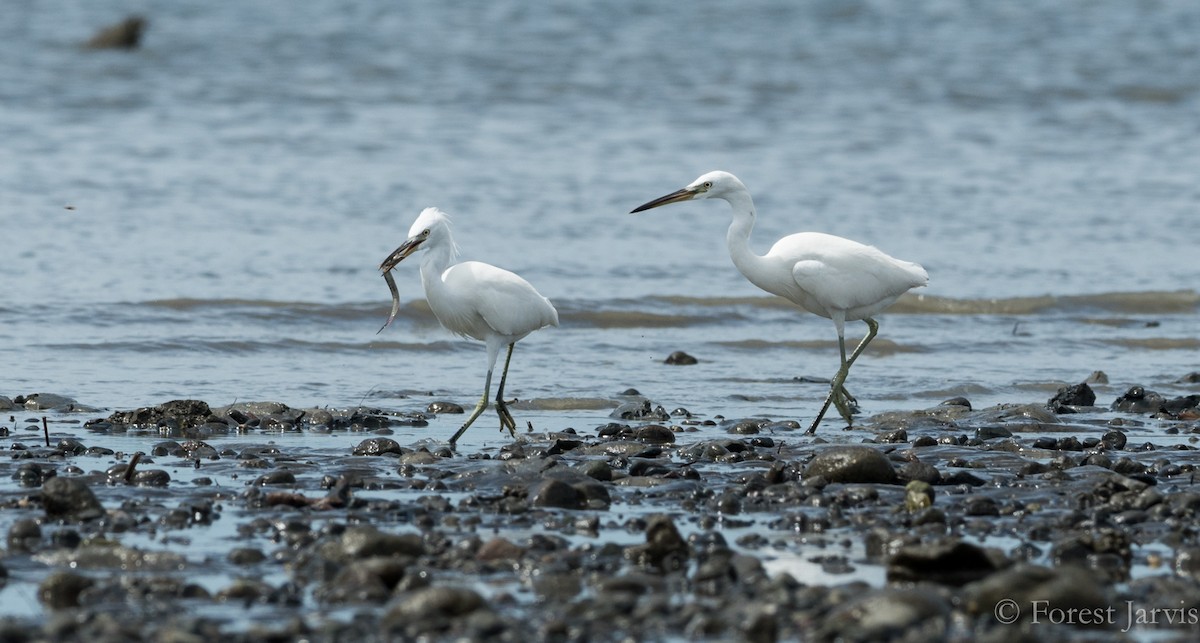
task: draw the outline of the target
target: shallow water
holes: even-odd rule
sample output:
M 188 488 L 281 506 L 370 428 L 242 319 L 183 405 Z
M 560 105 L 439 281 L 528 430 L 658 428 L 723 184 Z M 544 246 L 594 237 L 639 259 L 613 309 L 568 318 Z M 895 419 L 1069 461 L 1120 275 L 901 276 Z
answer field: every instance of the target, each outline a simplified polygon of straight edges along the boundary
M 415 266 L 400 265 L 402 317 L 380 336 L 389 296 L 375 268 L 427 204 L 450 211 L 465 256 L 497 263 L 527 277 L 560 307 L 563 327 L 538 332 L 518 345 L 508 392 L 523 400 L 516 418 L 540 429 L 599 425 L 629 386 L 669 409 L 809 420 L 824 396 L 823 386 L 793 379 L 830 377 L 838 364 L 832 324 L 766 298 L 735 271 L 724 252 L 725 204 L 685 204 L 632 216 L 627 211 L 716 167 L 738 173 L 755 195 L 761 219 L 751 242 L 760 252 L 785 233 L 807 228 L 850 236 L 927 267 L 931 285 L 883 317 L 881 337 L 856 365 L 848 386 L 868 413 L 926 407 L 954 395 L 967 395 L 977 407 L 1042 396 L 1103 369 L 1112 384 L 1096 388 L 1103 405 L 1136 383 L 1172 396 L 1196 391 L 1177 378 L 1198 368 L 1200 262 L 1195 262 L 1200 55 L 1193 41 L 1200 8 L 1186 3 L 1081 2 L 986 5 L 762 1 L 678 4 L 476 2 L 395 7 L 383 2 L 337 2 L 284 10 L 274 3 L 17 2 L 0 28 L 0 195 L 0 218 L 8 234 L 0 281 L 0 395 L 56 392 L 101 409 L 126 409 L 187 396 L 215 404 L 270 398 L 296 407 L 369 405 L 417 411 L 436 398 L 473 405 L 483 381 L 484 349 L 441 330 L 424 307 Z M 86 51 L 77 47 L 98 27 L 137 9 L 151 20 L 143 49 L 132 52 Z M 446 437 L 461 418 L 447 415 L 403 438 Z M 490 413 L 464 439 L 469 445 L 501 442 Z M 662 365 L 675 349 L 698 357 L 696 367 Z

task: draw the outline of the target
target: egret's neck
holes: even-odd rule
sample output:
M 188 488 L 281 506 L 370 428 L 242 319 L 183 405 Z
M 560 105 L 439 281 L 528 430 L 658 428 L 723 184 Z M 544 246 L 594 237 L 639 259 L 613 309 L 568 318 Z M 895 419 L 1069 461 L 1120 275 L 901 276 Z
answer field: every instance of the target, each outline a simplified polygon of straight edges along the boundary
M 420 269 L 423 285 L 427 293 L 432 290 L 440 290 L 444 286 L 441 276 L 453 263 L 456 257 L 453 242 L 426 248 L 421 264 Z
M 733 212 L 733 220 L 727 232 L 727 244 L 730 255 L 735 265 L 742 274 L 756 284 L 755 275 L 760 271 L 756 270 L 763 259 L 749 248 L 748 240 L 755 221 L 755 211 L 753 201 L 748 193 L 743 192 L 729 195 L 724 197 L 730 205 Z

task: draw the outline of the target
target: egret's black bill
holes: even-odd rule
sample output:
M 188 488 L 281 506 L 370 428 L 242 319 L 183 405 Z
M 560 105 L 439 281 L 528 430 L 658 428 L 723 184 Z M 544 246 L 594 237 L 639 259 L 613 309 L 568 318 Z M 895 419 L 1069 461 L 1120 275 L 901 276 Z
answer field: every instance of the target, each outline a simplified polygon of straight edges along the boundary
M 639 206 L 630 212 L 635 213 L 673 203 L 690 200 L 694 197 L 694 193 L 686 188 L 684 188 L 658 198 Z

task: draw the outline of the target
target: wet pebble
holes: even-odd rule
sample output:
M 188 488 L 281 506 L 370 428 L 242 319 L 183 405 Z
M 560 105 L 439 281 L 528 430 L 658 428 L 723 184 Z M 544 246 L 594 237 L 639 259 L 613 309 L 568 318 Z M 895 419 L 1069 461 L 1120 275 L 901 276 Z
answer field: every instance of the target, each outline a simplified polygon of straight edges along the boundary
M 674 351 L 664 361 L 665 364 L 672 365 L 694 365 L 698 363 L 698 360 L 694 357 L 682 351 Z
M 23 518 L 15 521 L 9 529 L 7 536 L 7 545 L 10 551 L 35 551 L 40 545 L 42 538 L 41 528 L 37 521 L 31 518 Z
M 1111 404 L 1112 410 L 1137 414 L 1150 414 L 1157 413 L 1163 410 L 1165 401 L 1161 395 L 1153 391 L 1147 391 L 1141 386 L 1133 386 Z
M 1079 407 L 1092 407 L 1095 403 L 1096 397 L 1088 382 L 1082 383 L 1060 388 L 1054 396 L 1047 403 L 1048 407 L 1056 413 L 1075 413 Z
M 898 478 L 890 461 L 878 450 L 865 446 L 850 445 L 830 447 L 819 452 L 809 462 L 804 471 L 804 477 L 814 477 L 819 476 L 832 483 L 871 483 L 894 484 Z
M 46 516 L 55 520 L 78 521 L 92 520 L 104 515 L 104 508 L 90 487 L 82 479 L 54 477 L 44 483 L 42 490 L 42 498 Z
M 435 415 L 448 414 L 464 414 L 464 408 L 460 405 L 447 401 L 434 401 L 427 406 L 426 411 Z
M 50 573 L 38 586 L 38 597 L 40 602 L 48 608 L 55 610 L 80 607 L 80 595 L 95 583 L 86 576 L 74 572 L 64 571 Z
M 665 426 L 654 424 L 639 427 L 636 431 L 634 437 L 638 441 L 650 444 L 670 444 L 675 442 L 675 433 Z

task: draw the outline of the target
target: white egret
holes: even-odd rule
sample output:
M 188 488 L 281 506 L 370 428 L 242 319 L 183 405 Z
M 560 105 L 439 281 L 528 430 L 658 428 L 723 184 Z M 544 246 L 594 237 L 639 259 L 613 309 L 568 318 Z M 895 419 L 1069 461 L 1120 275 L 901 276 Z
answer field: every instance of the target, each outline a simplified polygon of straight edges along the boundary
M 836 327 L 842 364 L 831 382 L 830 392 L 807 433 L 814 433 L 832 402 L 848 424 L 852 424 L 852 405 L 856 402 L 844 386 L 850 367 L 878 332 L 878 323 L 872 318 L 910 289 L 927 285 L 929 275 L 919 264 L 896 259 L 873 247 L 840 237 L 814 232 L 797 233 L 782 238 L 764 255 L 756 255 L 747 245 L 755 220 L 755 209 L 749 192 L 738 178 L 728 172 L 714 171 L 703 175 L 685 187 L 635 208 L 634 213 L 677 202 L 719 197 L 730 204 L 734 218 L 727 232 L 727 245 L 734 264 L 748 280 L 763 290 L 787 299 L 814 314 L 831 319 Z M 847 320 L 862 320 L 868 325 L 868 332 L 848 358 L 845 351 L 844 325 Z
M 379 265 L 393 295 L 393 308 L 384 328 L 394 319 L 399 307 L 399 296 L 390 271 L 405 258 L 417 251 L 424 251 L 420 272 L 428 305 L 443 327 L 457 334 L 486 342 L 488 366 L 483 394 L 471 415 L 449 441 L 452 446 L 488 405 L 492 375 L 500 349 L 507 346 L 507 353 L 496 396 L 496 410 L 501 422 L 501 431 L 507 429 L 515 437 L 515 422 L 503 399 L 503 392 L 515 343 L 535 330 L 560 323 L 555 307 L 523 278 L 509 271 L 478 261 L 454 262 L 459 250 L 451 237 L 449 216 L 433 207 L 423 210 L 411 227 L 408 239 Z

